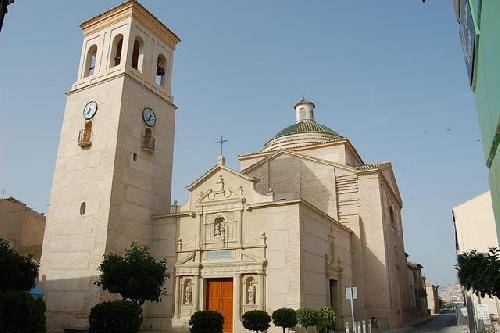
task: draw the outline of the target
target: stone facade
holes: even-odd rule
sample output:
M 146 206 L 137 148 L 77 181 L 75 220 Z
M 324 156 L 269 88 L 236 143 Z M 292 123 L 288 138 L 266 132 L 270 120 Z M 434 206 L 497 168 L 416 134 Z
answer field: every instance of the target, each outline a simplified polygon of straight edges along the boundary
M 39 262 L 42 251 L 42 243 L 45 227 L 45 216 L 37 212 L 30 208 L 25 204 L 12 197 L 0 199 L 0 238 L 8 241 L 11 247 L 23 256 L 31 255 Z
M 136 1 L 128 1 L 82 24 L 84 39 L 78 77 L 68 96 L 57 159 L 42 255 L 41 278 L 46 293 L 48 332 L 59 332 L 66 326 L 85 326 L 90 308 L 96 303 L 111 297 L 93 286 L 104 253 L 115 252 L 120 253 L 134 241 L 149 245 L 157 258 L 167 258 L 172 277 L 167 284 L 167 293 L 160 302 L 144 305 L 144 330 L 187 333 L 189 318 L 194 311 L 224 304 L 227 332 L 243 332 L 240 317 L 247 310 L 264 309 L 270 313 L 280 307 L 331 306 L 337 311 L 338 329 L 351 320 L 350 306 L 345 297 L 345 287 L 358 286 L 358 298 L 355 302 L 356 320 L 371 320 L 381 328 L 398 326 L 410 319 L 415 308 L 411 303 L 401 217 L 402 201 L 390 161 L 366 165 L 348 139 L 314 121 L 315 105 L 303 99 L 294 105 L 295 123 L 279 132 L 258 152 L 239 156 L 240 171 L 226 168 L 224 156 L 220 156 L 216 164 L 188 187 L 189 199 L 181 205 L 170 204 L 170 191 L 175 118 L 175 108 L 170 90 L 173 52 L 179 39 Z M 156 111 L 156 124 L 150 124 L 141 114 L 145 108 Z M 210 294 L 219 285 L 229 296 Z

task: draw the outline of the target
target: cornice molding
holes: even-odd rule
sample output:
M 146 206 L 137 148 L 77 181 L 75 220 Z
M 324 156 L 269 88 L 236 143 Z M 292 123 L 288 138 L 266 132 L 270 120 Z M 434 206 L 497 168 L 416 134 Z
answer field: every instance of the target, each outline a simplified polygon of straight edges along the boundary
M 153 32 L 160 40 L 174 48 L 176 44 L 180 42 L 180 38 L 167 27 L 136 0 L 130 0 L 128 1 L 92 18 L 81 23 L 80 27 L 82 28 L 85 37 L 86 37 L 104 28 L 126 19 L 131 18 L 137 21 L 143 25 L 149 30 Z

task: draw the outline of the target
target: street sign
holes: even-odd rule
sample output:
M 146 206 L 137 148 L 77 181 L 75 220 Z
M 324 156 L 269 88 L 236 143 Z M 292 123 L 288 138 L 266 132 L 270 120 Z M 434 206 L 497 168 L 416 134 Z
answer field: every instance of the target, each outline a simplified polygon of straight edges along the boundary
M 353 299 L 357 299 L 357 287 L 346 287 L 346 299 L 348 300 Z
M 478 304 L 476 307 L 477 319 L 479 319 L 485 321 L 490 320 L 490 313 L 488 305 L 484 304 Z

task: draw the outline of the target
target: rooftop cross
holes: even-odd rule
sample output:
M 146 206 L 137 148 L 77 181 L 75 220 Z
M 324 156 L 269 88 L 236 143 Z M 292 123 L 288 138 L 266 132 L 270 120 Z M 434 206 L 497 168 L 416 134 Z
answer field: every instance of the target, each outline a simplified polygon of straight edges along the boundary
M 222 157 L 223 153 L 223 144 L 228 142 L 228 140 L 223 138 L 223 136 L 221 136 L 220 139 L 221 140 L 216 142 L 219 144 L 220 144 L 220 154 Z

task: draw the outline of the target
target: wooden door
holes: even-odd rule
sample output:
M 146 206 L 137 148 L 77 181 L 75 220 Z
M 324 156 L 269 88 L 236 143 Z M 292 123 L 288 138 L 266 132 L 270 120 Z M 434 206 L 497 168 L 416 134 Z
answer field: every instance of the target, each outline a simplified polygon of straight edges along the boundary
M 208 310 L 217 311 L 223 315 L 224 319 L 224 332 L 230 333 L 232 332 L 233 312 L 233 280 L 230 278 L 220 278 L 218 279 L 211 279 L 207 280 L 206 301 L 206 306 Z

